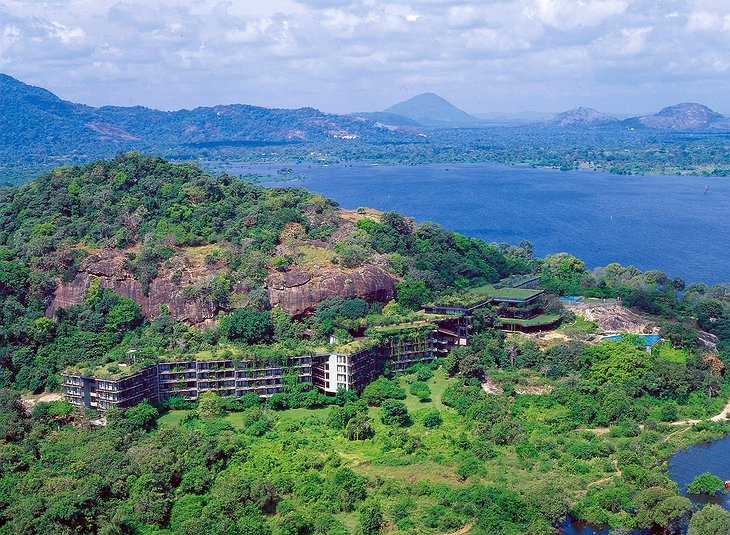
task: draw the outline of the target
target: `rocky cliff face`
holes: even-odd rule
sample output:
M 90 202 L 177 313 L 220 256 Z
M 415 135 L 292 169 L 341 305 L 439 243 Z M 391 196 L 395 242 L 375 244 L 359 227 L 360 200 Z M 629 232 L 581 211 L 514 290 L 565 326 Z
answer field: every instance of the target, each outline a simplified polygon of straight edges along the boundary
M 357 297 L 372 301 L 386 301 L 395 298 L 395 280 L 381 268 L 373 266 L 362 266 L 364 267 L 349 270 L 326 268 L 313 268 L 307 271 L 298 269 L 285 273 L 278 273 L 270 275 L 267 282 L 267 292 L 272 306 L 278 306 L 291 315 L 300 315 L 315 308 L 319 302 L 339 296 L 352 298 Z
M 214 275 L 217 269 L 193 264 L 184 257 L 174 257 L 169 267 L 150 283 L 149 292 L 145 294 L 141 283 L 124 265 L 124 255 L 122 251 L 112 250 L 93 255 L 84 262 L 76 276 L 71 282 L 58 285 L 53 298 L 46 312 L 48 316 L 52 316 L 56 309 L 79 303 L 90 284 L 92 277 L 98 278 L 101 287 L 111 289 L 120 295 L 131 298 L 141 306 L 144 315 L 149 318 L 159 315 L 161 305 L 168 306 L 173 317 L 190 325 L 201 326 L 211 322 L 220 310 L 213 301 L 199 298 L 193 299 L 185 297 L 183 289 L 187 286 L 197 284 Z M 245 288 L 235 288 L 234 291 L 245 291 Z
M 145 295 L 141 282 L 125 267 L 125 256 L 123 251 L 113 250 L 90 256 L 81 266 L 79 271 L 71 282 L 59 284 L 45 314 L 51 317 L 58 308 L 80 303 L 93 277 L 98 279 L 102 288 L 107 288 L 132 299 L 140 305 L 145 316 L 151 318 L 160 315 L 160 305 L 168 306 L 173 317 L 190 325 L 201 327 L 213 323 L 221 309 L 217 303 L 203 292 L 197 292 L 194 298 L 184 291 L 186 287 L 200 286 L 214 277 L 222 269 L 222 265 L 208 265 L 193 258 L 203 256 L 182 254 L 172 258 L 166 266 L 161 268 L 159 276 L 150 283 L 149 290 Z M 365 266 L 355 269 L 327 266 L 321 267 L 316 266 L 305 269 L 297 267 L 285 273 L 272 272 L 266 280 L 266 289 L 271 305 L 278 306 L 291 315 L 300 315 L 312 311 L 320 301 L 337 297 L 358 297 L 368 300 L 386 301 L 395 297 L 395 280 L 384 269 L 374 266 Z M 250 289 L 240 283 L 232 288 L 232 301 L 245 302 Z

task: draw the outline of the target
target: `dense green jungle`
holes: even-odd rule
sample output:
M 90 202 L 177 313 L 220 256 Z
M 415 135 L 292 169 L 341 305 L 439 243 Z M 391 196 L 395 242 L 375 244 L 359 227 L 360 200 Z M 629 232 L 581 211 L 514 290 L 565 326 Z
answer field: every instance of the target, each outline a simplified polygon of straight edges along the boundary
M 226 174 L 211 175 L 194 165 L 172 163 L 156 157 L 130 153 L 86 165 L 58 167 L 22 185 L 0 188 L 0 533 L 278 534 L 555 533 L 566 514 L 594 525 L 675 532 L 688 522 L 690 534 L 728 533 L 730 513 L 711 507 L 698 511 L 667 476 L 665 460 L 679 447 L 723 436 L 730 428 L 725 421 L 712 421 L 730 398 L 730 286 L 687 285 L 662 273 L 613 264 L 589 272 L 578 258 L 562 253 L 536 259 L 528 241 L 516 245 L 484 243 L 429 223 L 416 224 L 405 215 L 361 210 L 344 213 L 333 201 L 299 188 L 265 188 Z M 41 396 L 60 391 L 60 372 L 70 366 L 118 365 L 151 361 L 162 355 L 225 351 L 246 346 L 272 356 L 348 337 L 343 325 L 397 324 L 411 319 L 421 307 L 478 286 L 531 273 L 551 297 L 544 305 L 562 321 L 550 339 L 500 331 L 493 309 L 476 314 L 471 342 L 432 364 L 386 374 L 358 395 L 342 390 L 330 398 L 293 381 L 267 400 L 251 394 L 237 400 L 205 393 L 196 404 L 177 398 L 109 412 L 101 426 L 96 412 L 86 412 L 61 400 L 43 401 Z M 217 312 L 217 321 L 193 327 L 163 307 L 145 315 L 139 302 L 92 281 L 78 302 L 46 313 L 59 287 L 73 280 L 86 263 L 105 254 L 117 254 L 145 292 L 183 256 L 199 255 L 208 275 L 180 289 L 190 300 L 203 299 Z M 304 313 L 291 315 L 270 303 L 265 286 L 272 276 L 315 263 L 348 272 L 375 265 L 395 280 L 396 298 L 387 302 L 335 295 Z M 648 353 L 630 333 L 620 341 L 600 341 L 598 325 L 561 306 L 558 295 L 617 301 L 659 327 L 663 340 Z

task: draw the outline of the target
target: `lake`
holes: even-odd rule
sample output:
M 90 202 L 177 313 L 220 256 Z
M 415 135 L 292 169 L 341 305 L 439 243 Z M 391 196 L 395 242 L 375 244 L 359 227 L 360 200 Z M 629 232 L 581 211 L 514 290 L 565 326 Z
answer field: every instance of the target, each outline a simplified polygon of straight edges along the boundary
M 626 176 L 594 171 L 568 171 L 488 164 L 425 165 L 421 166 L 384 166 L 360 164 L 339 164 L 326 166 L 281 164 L 261 165 L 232 165 L 227 171 L 233 174 L 257 173 L 274 175 L 282 167 L 292 168 L 292 176 L 306 175 L 307 180 L 295 180 L 268 185 L 305 187 L 337 200 L 343 208 L 371 207 L 384 211 L 395 211 L 415 217 L 417 221 L 432 221 L 452 230 L 490 242 L 506 242 L 517 244 L 522 240 L 532 241 L 537 256 L 564 251 L 579 257 L 591 268 L 615 262 L 644 269 L 658 269 L 673 277 L 681 277 L 688 283 L 701 281 L 711 284 L 730 281 L 730 179 L 721 177 Z
M 682 496 L 688 496 L 695 506 L 701 507 L 708 503 L 713 503 L 721 506 L 730 511 L 730 494 L 712 496 L 688 495 L 686 491 L 687 485 L 696 477 L 704 472 L 708 472 L 725 480 L 730 479 L 730 465 L 728 461 L 730 457 L 730 434 L 713 442 L 694 445 L 673 454 L 668 461 L 668 477 L 677 483 Z M 610 528 L 595 528 L 575 521 L 568 516 L 561 525 L 561 532 L 565 535 L 610 535 Z M 648 535 L 661 532 L 658 530 L 640 530 L 636 529 L 628 531 L 627 535 Z M 685 526 L 682 533 L 687 532 Z
M 689 497 L 695 504 L 699 505 L 707 503 L 715 503 L 730 511 L 730 494 L 711 496 L 687 495 L 686 486 L 699 475 L 705 472 L 709 472 L 723 480 L 730 480 L 730 435 L 726 435 L 724 438 L 708 443 L 697 444 L 674 454 L 668 461 L 668 476 L 677 483 L 682 494 Z

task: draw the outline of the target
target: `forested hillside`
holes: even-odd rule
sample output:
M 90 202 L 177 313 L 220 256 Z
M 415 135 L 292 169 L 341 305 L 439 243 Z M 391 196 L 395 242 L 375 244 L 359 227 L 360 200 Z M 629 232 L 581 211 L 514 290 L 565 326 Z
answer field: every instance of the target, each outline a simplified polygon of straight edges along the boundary
M 266 189 L 227 175 L 211 176 L 196 167 L 131 153 L 79 167 L 60 167 L 22 186 L 0 189 L 0 531 L 11 533 L 270 534 L 450 533 L 469 526 L 473 534 L 552 533 L 567 513 L 596 525 L 674 530 L 691 519 L 693 508 L 664 473 L 660 462 L 681 445 L 721 436 L 729 427 L 722 421 L 699 421 L 720 413 L 730 393 L 726 370 L 730 362 L 730 288 L 685 284 L 662 273 L 613 264 L 590 273 L 579 259 L 563 253 L 534 259 L 531 244 L 487 244 L 428 223 L 417 224 L 401 214 L 341 210 L 331 201 L 301 189 Z M 420 317 L 418 309 L 427 302 L 462 298 L 469 289 L 520 274 L 534 274 L 548 294 L 542 306 L 562 318 L 562 326 L 547 338 L 498 331 L 498 310 L 487 307 L 474 316 L 471 342 L 434 363 L 376 379 L 359 396 L 342 390 L 328 398 L 294 380 L 265 401 L 252 394 L 237 400 L 205 393 L 195 405 L 179 398 L 108 413 L 106 424 L 63 401 L 38 401 L 36 395 L 58 390 L 60 369 L 101 366 L 110 374 L 170 356 L 271 357 L 334 348 L 374 325 L 397 327 Z M 624 332 L 622 341 L 602 341 L 599 325 L 564 309 L 554 297 L 562 294 L 621 301 L 659 329 L 664 340 L 646 352 L 640 338 Z M 168 278 L 183 302 L 201 301 L 213 311 L 209 322 L 194 327 L 161 301 L 156 310 L 144 309 L 160 280 Z M 322 273 L 342 276 L 342 290 L 310 301 L 294 315 L 273 303 L 271 298 L 312 283 Z M 393 284 L 389 294 L 348 294 L 357 274 L 378 272 Z M 83 290 L 75 301 L 58 307 L 58 291 L 84 276 Z M 103 271 L 110 256 L 123 263 L 118 272 Z M 288 295 L 305 303 L 301 292 Z
M 519 249 L 504 251 L 429 224 L 417 226 L 399 214 L 376 215 L 353 224 L 353 215 L 340 212 L 334 202 L 300 189 L 266 189 L 227 175 L 213 177 L 193 166 L 170 164 L 160 159 L 133 154 L 80 167 L 61 167 L 23 186 L 0 190 L 0 252 L 2 271 L 3 320 L 0 341 L 3 348 L 2 370 L 9 385 L 19 373 L 22 380 L 17 386 L 36 390 L 49 380 L 56 384 L 55 371 L 84 358 L 84 347 L 100 360 L 127 336 L 134 336 L 123 347 L 141 346 L 153 353 L 171 342 L 142 336 L 142 313 L 158 322 L 169 316 L 169 322 L 188 319 L 189 308 L 202 307 L 210 320 L 237 307 L 268 310 L 273 296 L 299 313 L 312 313 L 318 302 L 292 289 L 287 293 L 286 278 L 310 277 L 315 285 L 318 274 L 344 281 L 320 297 L 392 297 L 394 282 L 413 289 L 415 307 L 433 295 L 476 283 L 493 282 L 511 274 L 530 271 L 533 261 Z M 384 278 L 382 288 L 363 286 L 363 293 L 353 281 L 361 273 Z M 79 284 L 77 297 L 59 308 L 56 295 L 74 281 Z M 89 269 L 110 256 L 119 261 L 119 271 L 109 276 L 102 270 Z M 93 286 L 126 294 L 97 300 L 89 298 L 86 290 Z M 145 308 L 162 278 L 170 284 L 170 293 L 159 295 L 154 309 Z M 107 313 L 118 314 L 117 301 L 124 310 L 127 323 L 108 325 Z M 62 320 L 58 326 L 43 316 L 47 308 Z M 194 338 L 205 336 L 190 330 Z

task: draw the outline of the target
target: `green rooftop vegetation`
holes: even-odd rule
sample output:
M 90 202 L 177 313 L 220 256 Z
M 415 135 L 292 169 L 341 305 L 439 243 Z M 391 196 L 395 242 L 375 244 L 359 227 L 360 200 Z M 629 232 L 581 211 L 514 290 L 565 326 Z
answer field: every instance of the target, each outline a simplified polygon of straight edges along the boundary
M 366 335 L 376 338 L 384 338 L 394 336 L 403 335 L 426 334 L 432 331 L 435 327 L 435 322 L 423 320 L 404 324 L 376 327 L 372 328 L 366 331 Z
M 393 311 L 386 308 L 382 314 L 372 314 L 362 317 L 353 319 L 338 317 L 336 321 L 349 330 L 355 331 L 363 329 L 370 329 L 419 322 L 429 322 L 433 323 L 439 320 L 448 319 L 449 315 L 430 314 L 426 313 L 421 310 L 415 311 L 399 310 Z
M 81 363 L 67 369 L 66 373 L 99 378 L 104 379 L 117 380 L 132 376 L 138 373 L 151 364 L 148 360 L 130 365 L 114 362 L 95 366 Z
M 526 274 L 522 275 L 514 275 L 510 277 L 505 278 L 494 284 L 494 288 L 511 287 L 516 287 L 522 284 L 539 280 L 538 276 L 534 274 Z
M 541 294 L 543 290 L 520 288 L 512 288 L 506 287 L 498 288 L 492 285 L 485 285 L 440 297 L 434 304 L 441 305 L 449 305 L 467 307 L 472 306 L 486 299 L 495 298 L 505 299 L 526 300 Z

